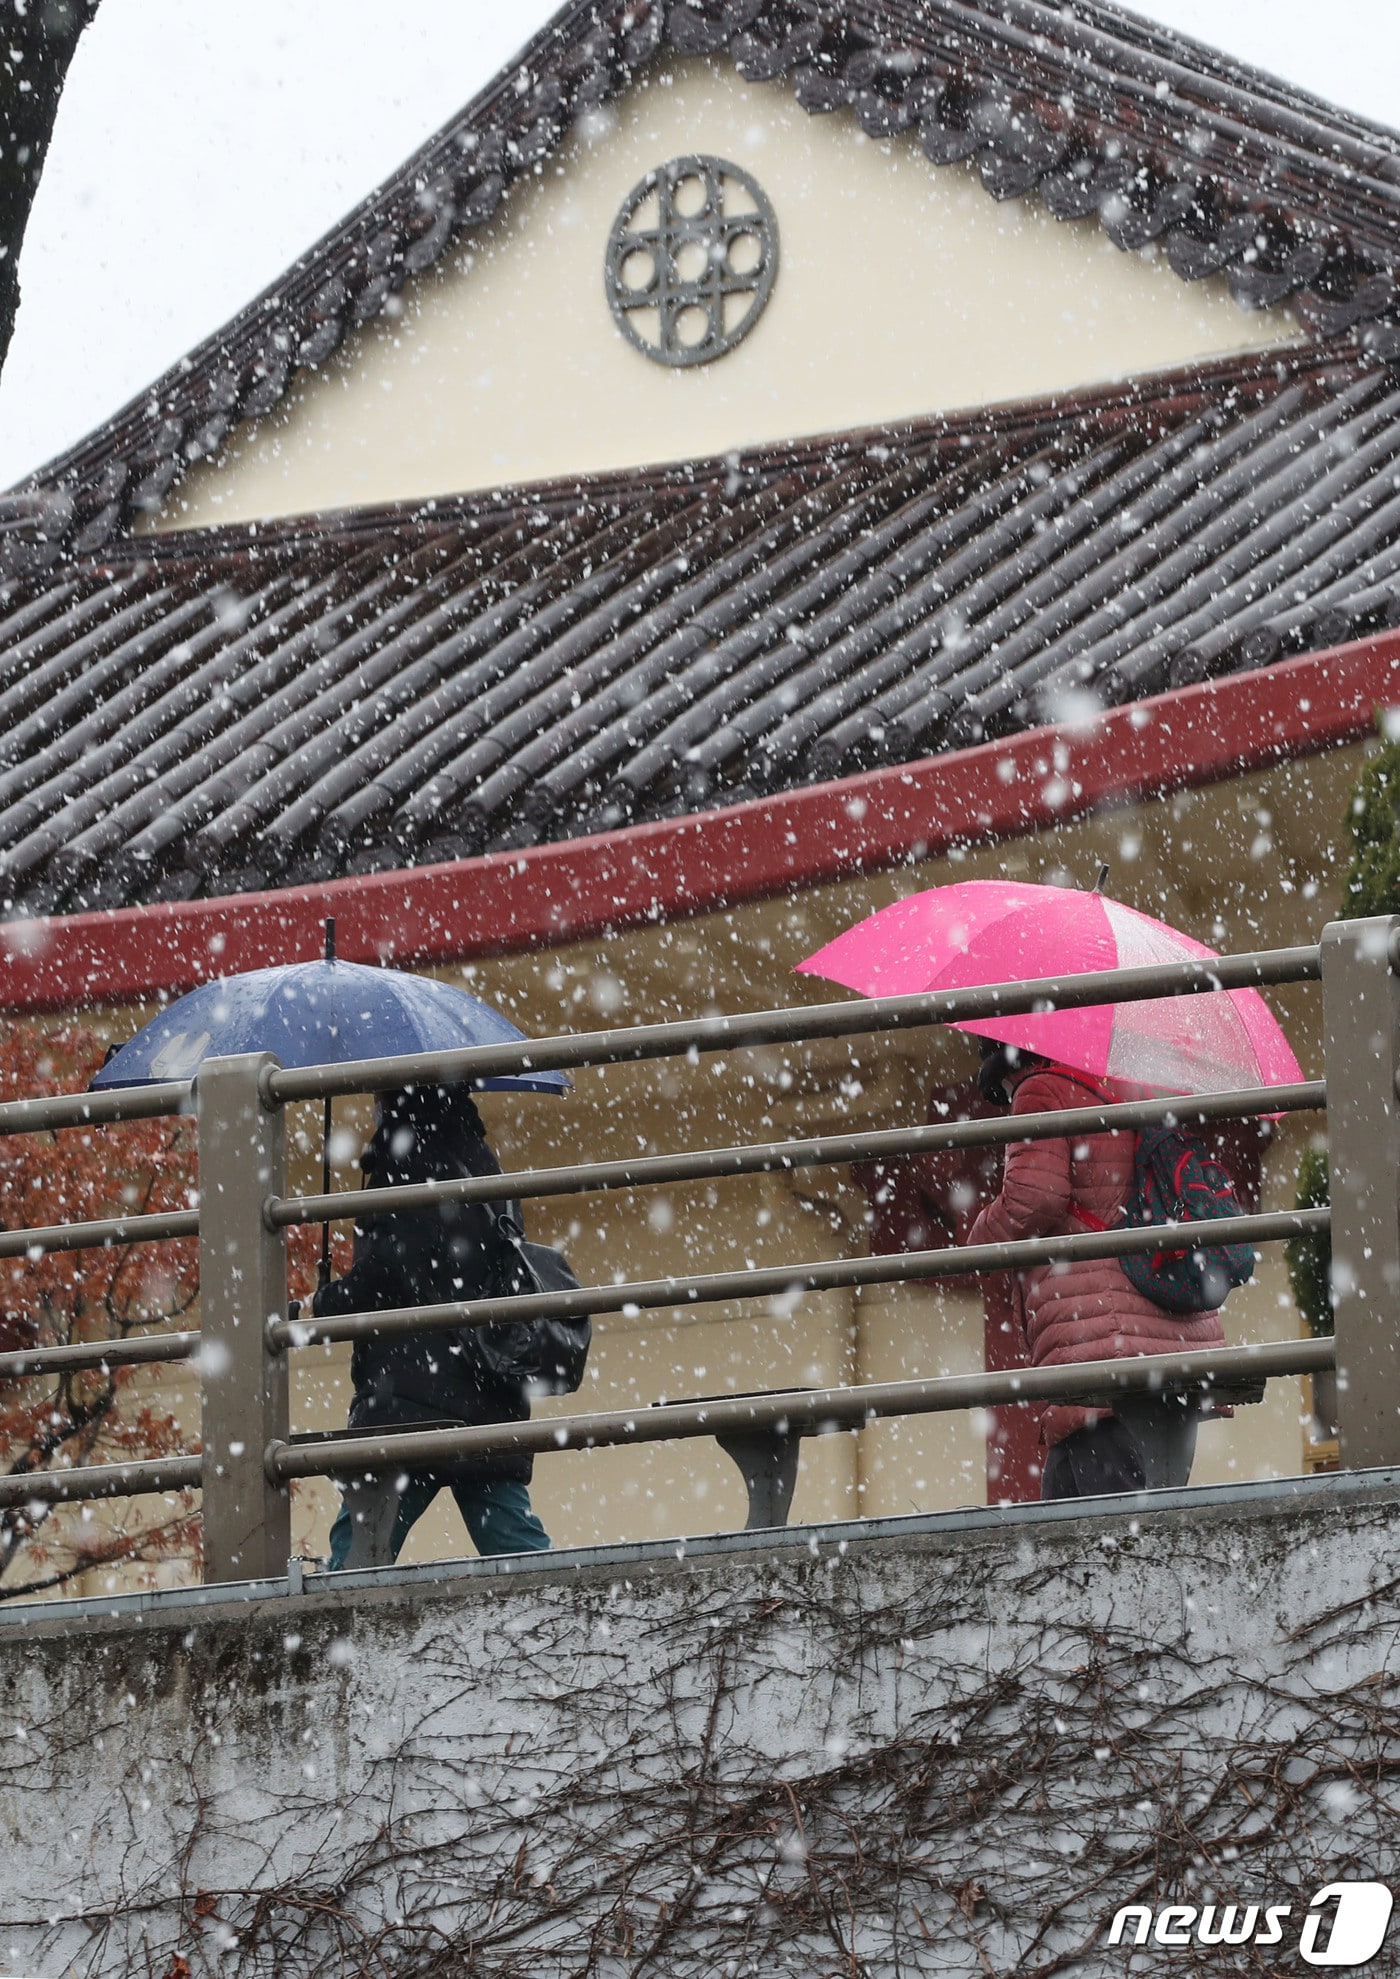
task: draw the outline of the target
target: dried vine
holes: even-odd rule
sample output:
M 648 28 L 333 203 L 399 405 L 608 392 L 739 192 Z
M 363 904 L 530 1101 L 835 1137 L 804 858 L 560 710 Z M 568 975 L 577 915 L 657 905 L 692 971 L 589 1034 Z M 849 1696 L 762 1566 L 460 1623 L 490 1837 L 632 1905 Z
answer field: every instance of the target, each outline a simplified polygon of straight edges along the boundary
M 1393 1874 L 1400 1810 L 1396 1570 L 1385 1514 L 1363 1514 L 1338 1599 L 1310 1600 L 1309 1536 L 1291 1519 L 1239 1542 L 1227 1520 L 1195 1533 L 1176 1559 L 1165 1540 L 1125 1539 L 1119 1555 L 1067 1535 L 905 1554 L 668 1573 L 647 1582 L 483 1587 L 414 1608 L 326 1609 L 224 1620 L 186 1635 L 78 1650 L 29 1643 L 24 1670 L 0 1655 L 0 1734 L 9 1733 L 26 1686 L 50 1708 L 21 1740 L 0 1736 L 0 1775 L 12 1821 L 92 1783 L 94 1740 L 121 1753 L 74 1865 L 43 1917 L 5 1900 L 0 1947 L 22 1946 L 26 1970 L 184 1979 L 373 1975 L 373 1979 L 605 1979 L 789 1973 L 807 1979 L 870 1979 L 938 1972 L 1025 1979 L 1137 1971 L 1220 1972 L 1218 1949 L 1108 1950 L 1107 1922 L 1124 1903 L 1294 1903 L 1337 1876 Z M 1287 1946 L 1231 1948 L 1232 1974 L 1305 1971 Z

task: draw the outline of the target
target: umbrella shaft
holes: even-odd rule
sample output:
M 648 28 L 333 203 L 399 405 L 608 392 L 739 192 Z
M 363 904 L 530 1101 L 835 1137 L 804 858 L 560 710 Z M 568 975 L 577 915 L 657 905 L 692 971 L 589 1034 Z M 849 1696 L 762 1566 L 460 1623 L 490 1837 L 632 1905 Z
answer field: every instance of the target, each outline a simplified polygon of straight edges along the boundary
M 323 1148 L 322 1171 L 323 1194 L 329 1194 L 331 1187 L 331 1166 L 330 1151 L 333 1099 L 328 1093 L 324 1101 L 323 1122 Z M 331 1274 L 331 1227 L 328 1220 L 323 1226 L 321 1255 L 317 1287 L 323 1287 L 329 1283 Z

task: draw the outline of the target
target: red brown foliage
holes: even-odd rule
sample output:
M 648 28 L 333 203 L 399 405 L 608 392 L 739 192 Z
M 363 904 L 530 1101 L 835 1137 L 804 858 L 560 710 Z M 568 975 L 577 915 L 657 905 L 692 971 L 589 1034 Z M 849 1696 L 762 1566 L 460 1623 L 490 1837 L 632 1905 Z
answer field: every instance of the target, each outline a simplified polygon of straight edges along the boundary
M 197 1204 L 197 1152 L 194 1120 L 182 1117 L 0 1138 L 0 1228 L 12 1230 L 185 1208 Z M 184 1330 L 196 1323 L 199 1242 L 187 1239 L 0 1259 L 0 1350 Z M 157 1368 L 130 1368 L 0 1380 L 0 1469 L 14 1475 L 45 1468 L 154 1457 L 199 1449 L 197 1402 L 180 1403 L 195 1385 L 192 1371 L 178 1386 Z M 186 1490 L 143 1501 L 120 1500 L 58 1510 L 36 1504 L 0 1511 L 0 1599 L 40 1592 L 97 1569 L 123 1567 L 122 1584 L 152 1579 L 161 1563 L 179 1562 L 178 1578 L 197 1577 L 201 1550 L 195 1494 Z M 103 1058 L 103 1041 L 78 1022 L 47 1030 L 14 1023 L 0 1037 L 0 1102 L 81 1090 Z M 314 1287 L 321 1231 L 304 1227 L 289 1234 L 289 1290 L 304 1299 Z

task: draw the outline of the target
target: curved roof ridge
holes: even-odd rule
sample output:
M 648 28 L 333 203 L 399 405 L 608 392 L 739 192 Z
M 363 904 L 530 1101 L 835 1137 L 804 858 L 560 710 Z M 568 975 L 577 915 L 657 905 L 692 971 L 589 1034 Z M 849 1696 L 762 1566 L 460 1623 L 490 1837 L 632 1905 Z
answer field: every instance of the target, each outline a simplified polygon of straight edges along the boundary
M 272 410 L 300 371 L 320 365 L 404 285 L 495 214 L 510 184 L 552 152 L 579 118 L 620 94 L 667 43 L 676 54 L 727 55 L 748 81 L 784 81 L 811 114 L 848 107 L 871 136 L 911 131 L 933 164 L 968 161 L 996 199 L 1037 192 L 1058 219 L 1093 215 L 1123 249 L 1158 242 L 1181 279 L 1224 273 L 1239 301 L 1256 308 L 1289 301 L 1315 338 L 1358 334 L 1372 358 L 1400 358 L 1400 136 L 1097 0 L 799 0 L 572 0 L 460 113 L 259 296 L 92 433 L 28 478 L 0 508 L 0 568 L 32 567 L 102 549 L 163 500 L 189 463 L 214 453 L 235 426 Z

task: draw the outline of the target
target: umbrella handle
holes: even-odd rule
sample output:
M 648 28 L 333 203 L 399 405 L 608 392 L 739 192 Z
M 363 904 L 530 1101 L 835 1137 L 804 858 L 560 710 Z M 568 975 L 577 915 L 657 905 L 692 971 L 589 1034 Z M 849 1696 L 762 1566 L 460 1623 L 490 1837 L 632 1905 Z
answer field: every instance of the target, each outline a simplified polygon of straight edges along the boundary
M 332 1129 L 332 1097 L 327 1095 L 324 1102 L 323 1132 L 322 1193 L 329 1195 L 331 1186 L 330 1144 Z M 322 1225 L 322 1248 L 318 1276 L 318 1291 L 329 1284 L 331 1275 L 331 1226 L 329 1220 Z

